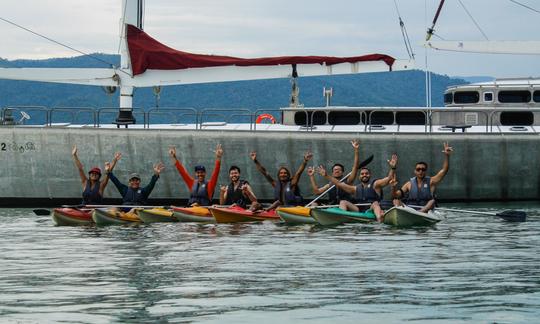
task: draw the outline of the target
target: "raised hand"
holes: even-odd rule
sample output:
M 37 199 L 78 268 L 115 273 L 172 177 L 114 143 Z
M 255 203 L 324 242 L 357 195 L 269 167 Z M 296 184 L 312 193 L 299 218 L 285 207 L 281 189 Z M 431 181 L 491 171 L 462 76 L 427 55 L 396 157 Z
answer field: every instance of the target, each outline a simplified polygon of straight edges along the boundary
M 319 165 L 317 168 L 318 173 L 322 176 L 325 177 L 327 176 L 327 172 L 324 166 L 323 165 Z
M 304 161 L 306 161 L 306 162 L 312 159 L 313 155 L 314 154 L 310 151 L 307 151 L 304 155 Z
M 227 186 L 225 186 L 221 185 L 220 188 L 220 192 L 224 194 L 227 190 Z
M 397 154 L 393 153 L 390 160 L 387 160 L 388 163 L 391 168 L 394 169 L 396 168 L 398 160 Z
M 221 159 L 221 158 L 223 155 L 223 151 L 222 146 L 221 144 L 217 144 L 215 152 L 216 156 L 217 159 Z
M 256 151 L 252 151 L 250 154 L 250 158 L 254 161 L 257 159 L 257 155 Z
M 165 165 L 161 162 L 158 162 L 160 163 L 155 164 L 153 168 L 156 175 L 160 175 L 161 172 L 165 169 Z
M 355 139 L 351 141 L 352 148 L 353 147 L 356 151 L 356 149 L 360 149 L 359 148 L 360 143 L 359 140 Z
M 122 155 L 120 152 L 116 152 L 114 156 L 114 160 L 117 161 L 119 161 L 121 159 Z
M 72 151 L 72 155 L 76 157 L 77 155 L 78 150 L 76 145 L 73 145 Z
M 453 148 L 449 146 L 450 145 L 446 142 L 443 143 L 443 147 L 444 147 L 442 152 L 447 155 L 448 155 L 452 154 L 453 150 Z
M 172 158 L 176 159 L 176 148 L 173 146 L 169 147 L 169 148 L 168 152 L 171 157 Z
M 104 168 L 107 173 L 110 172 L 111 172 L 111 163 L 109 162 L 105 162 L 105 166 Z
M 309 166 L 307 169 L 307 173 L 309 177 L 310 175 L 310 177 L 314 175 L 315 173 L 315 168 L 313 166 Z
M 240 188 L 244 194 L 248 194 L 247 193 L 249 190 L 249 185 L 246 183 L 244 183 Z

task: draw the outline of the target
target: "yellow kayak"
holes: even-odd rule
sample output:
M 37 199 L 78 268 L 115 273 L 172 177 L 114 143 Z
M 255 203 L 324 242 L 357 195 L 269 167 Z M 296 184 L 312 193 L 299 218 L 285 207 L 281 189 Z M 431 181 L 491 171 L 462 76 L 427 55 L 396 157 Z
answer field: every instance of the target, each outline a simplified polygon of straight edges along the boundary
M 311 215 L 311 208 L 307 207 L 299 206 L 294 207 L 280 207 L 277 209 L 277 213 L 284 222 L 291 224 L 315 224 L 316 222 Z
M 105 208 L 98 208 L 93 211 L 92 218 L 97 225 L 105 226 L 108 225 L 133 224 L 142 222 L 135 212 L 123 212 L 113 208 L 109 209 Z
M 145 223 L 168 222 L 178 222 L 177 218 L 173 217 L 173 212 L 164 208 L 152 208 L 150 209 L 142 209 L 137 211 L 139 218 Z

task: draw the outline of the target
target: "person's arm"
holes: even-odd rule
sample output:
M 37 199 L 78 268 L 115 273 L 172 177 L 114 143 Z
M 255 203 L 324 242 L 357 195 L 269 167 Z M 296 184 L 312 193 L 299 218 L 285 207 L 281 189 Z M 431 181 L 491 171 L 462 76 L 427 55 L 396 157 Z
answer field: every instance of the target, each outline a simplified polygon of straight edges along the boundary
M 221 186 L 220 189 L 220 196 L 219 201 L 220 199 L 220 205 L 225 205 L 225 204 L 227 197 L 227 191 L 228 187 L 226 186 Z
M 143 193 L 146 198 L 150 195 L 154 188 L 156 183 L 159 178 L 161 173 L 165 167 L 163 163 L 161 162 L 160 162 L 153 166 L 154 173 L 148 185 L 142 189 Z
M 109 172 L 108 175 L 110 179 L 113 183 L 122 197 L 124 197 L 125 194 L 128 188 L 126 185 L 121 183 L 112 172 Z
M 312 159 L 313 155 L 312 153 L 308 151 L 304 155 L 303 161 L 291 180 L 291 188 L 296 186 L 297 185 L 304 170 L 308 162 L 308 161 Z
M 257 198 L 253 192 L 251 187 L 248 183 L 244 183 L 241 188 L 244 195 L 252 202 L 256 202 L 257 200 Z
M 77 153 L 78 151 L 76 145 L 74 145 L 72 151 L 72 156 L 75 164 L 78 170 L 82 185 L 83 185 L 83 191 L 85 187 L 87 180 L 88 180 L 84 171 L 83 166 L 78 157 Z
M 257 159 L 257 153 L 254 151 L 250 153 L 250 157 L 253 161 L 255 164 L 257 169 L 274 188 L 275 186 L 275 182 L 273 178 L 271 177 L 267 171 Z
M 354 150 L 354 160 L 350 175 L 349 176 L 346 180 L 345 182 L 348 184 L 353 184 L 357 176 L 359 165 L 359 144 L 360 144 L 358 140 L 353 140 L 352 139 L 351 144 Z
M 186 185 L 188 189 L 188 191 L 192 191 L 191 190 L 195 181 L 195 179 L 191 177 L 185 168 L 180 162 L 177 158 L 176 153 L 176 148 L 174 147 L 170 147 L 169 150 L 169 154 L 171 158 L 173 161 L 173 163 L 181 176 Z
M 388 185 L 390 182 L 395 176 L 395 171 L 397 167 L 398 157 L 397 159 L 397 154 L 393 154 L 390 160 L 387 160 L 388 163 L 390 168 L 388 174 L 385 178 L 379 179 L 374 182 L 374 189 L 379 189 L 384 187 Z
M 324 186 L 320 188 L 319 188 L 317 184 L 314 176 L 315 172 L 315 168 L 310 166 L 310 167 L 307 168 L 307 173 L 310 179 L 310 183 L 312 188 L 312 192 L 316 195 L 318 195 L 324 192 L 328 189 L 329 185 L 327 184 Z
M 445 142 L 444 144 L 443 142 L 443 151 L 442 151 L 445 155 L 445 156 L 442 169 L 438 172 L 435 176 L 431 177 L 430 184 L 430 186 L 434 186 L 441 182 L 442 181 L 449 170 L 449 158 L 453 151 L 453 148 L 448 145 L 449 144 Z
M 318 168 L 318 173 L 337 187 L 345 191 L 346 192 L 351 194 L 355 194 L 356 190 L 356 187 L 345 183 L 341 182 L 335 178 L 327 174 L 326 169 L 321 164 Z
M 214 168 L 211 177 L 210 181 L 209 181 L 207 190 L 210 201 L 212 200 L 216 185 L 218 180 L 223 152 L 221 144 L 218 144 L 215 152 L 216 158 Z
M 392 197 L 395 199 L 403 199 L 410 190 L 411 186 L 411 182 L 409 181 L 408 181 L 399 189 L 392 188 Z M 396 181 L 396 187 L 397 185 L 397 179 Z
M 116 164 L 121 157 L 121 153 L 120 152 L 116 152 L 114 157 L 112 161 L 112 163 L 106 162 L 105 165 L 105 176 L 103 180 L 100 185 L 100 195 L 103 195 L 103 193 L 108 183 L 109 179 L 109 173 L 112 172 Z

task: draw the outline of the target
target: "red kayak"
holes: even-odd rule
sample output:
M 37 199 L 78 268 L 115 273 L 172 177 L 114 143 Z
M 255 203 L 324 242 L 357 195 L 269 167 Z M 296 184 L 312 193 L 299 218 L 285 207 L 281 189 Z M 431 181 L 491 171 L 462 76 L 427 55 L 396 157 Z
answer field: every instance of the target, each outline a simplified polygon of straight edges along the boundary
M 237 206 L 225 208 L 213 207 L 209 208 L 211 212 L 217 223 L 224 223 L 247 222 L 261 221 L 268 220 L 275 221 L 280 220 L 280 217 L 277 215 L 275 210 L 267 211 L 258 211 L 254 212 Z
M 93 209 L 87 209 L 65 208 L 54 208 L 52 216 L 53 220 L 57 226 L 76 226 L 93 225 L 92 215 Z

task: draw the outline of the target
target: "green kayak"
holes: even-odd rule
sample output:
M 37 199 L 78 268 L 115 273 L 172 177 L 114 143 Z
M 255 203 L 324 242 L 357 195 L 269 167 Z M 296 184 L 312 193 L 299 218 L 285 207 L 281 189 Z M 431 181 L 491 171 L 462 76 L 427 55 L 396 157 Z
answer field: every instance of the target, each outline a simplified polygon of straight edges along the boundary
M 442 219 L 431 212 L 425 213 L 418 211 L 410 207 L 394 207 L 388 210 L 384 215 L 384 224 L 400 227 L 427 226 L 432 225 L 442 220 Z
M 137 211 L 137 214 L 141 220 L 145 223 L 169 222 L 178 222 L 177 218 L 173 217 L 173 212 L 163 208 L 154 208 L 150 209 L 142 209 Z
M 332 225 L 336 225 L 344 223 L 358 222 L 365 223 L 376 222 L 376 217 L 372 210 L 368 210 L 364 212 L 360 212 L 346 211 L 339 208 L 329 208 L 325 209 L 321 208 L 313 208 L 311 212 L 312 217 L 320 224 L 325 226 Z
M 97 226 L 119 225 L 134 224 L 139 224 L 141 221 L 139 217 L 135 213 L 123 212 L 113 209 L 102 208 L 98 208 L 93 211 L 92 218 Z

